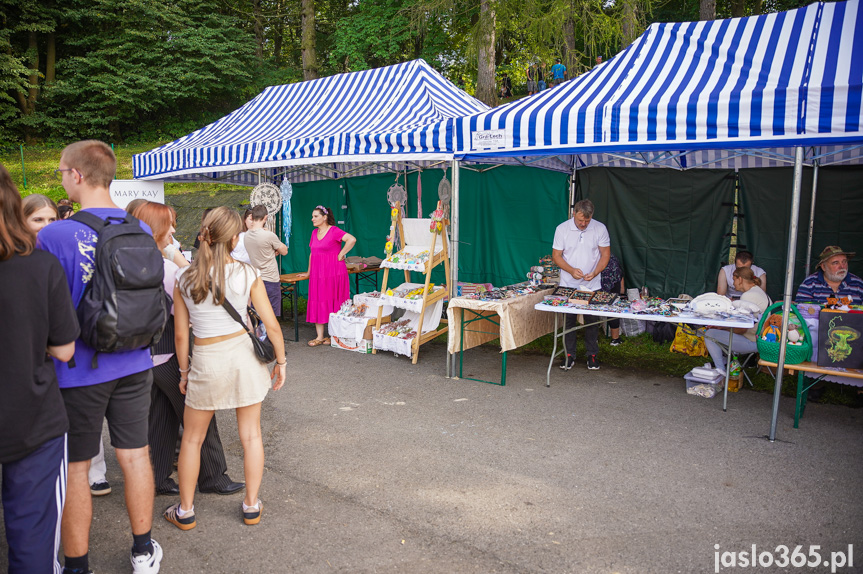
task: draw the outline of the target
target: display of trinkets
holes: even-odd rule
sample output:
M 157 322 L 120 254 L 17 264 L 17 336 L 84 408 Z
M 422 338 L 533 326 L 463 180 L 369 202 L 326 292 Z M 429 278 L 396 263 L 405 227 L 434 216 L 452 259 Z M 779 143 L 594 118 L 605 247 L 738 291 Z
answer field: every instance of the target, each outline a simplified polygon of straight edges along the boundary
M 464 298 L 483 301 L 491 301 L 508 299 L 535 293 L 550 288 L 550 287 L 539 285 L 532 285 L 528 283 L 520 283 L 512 285 L 494 289 L 487 291 L 474 293 L 463 295 Z
M 403 250 L 387 257 L 386 261 L 393 263 L 399 263 L 409 265 L 424 264 L 428 261 L 430 254 L 428 250 L 415 254 L 408 253 Z
M 590 301 L 590 305 L 612 305 L 619 298 L 617 294 L 607 292 L 603 291 L 596 291 Z
M 376 332 L 377 334 L 404 339 L 412 339 L 416 337 L 416 331 L 411 325 L 411 321 L 406 319 L 382 325 Z
M 593 297 L 594 293 L 589 291 L 580 291 L 576 290 L 570 298 L 570 303 L 577 306 L 584 306 L 588 305 Z
M 350 300 L 346 300 L 341 306 L 339 310 L 336 314 L 345 317 L 365 317 L 368 310 L 368 305 L 363 303 L 353 304 Z
M 555 277 L 559 277 L 560 273 L 559 267 L 554 263 L 551 255 L 543 256 L 539 261 L 539 266 L 543 267 L 543 272 L 544 276 L 548 278 Z
M 575 292 L 574 288 L 558 286 L 553 292 L 551 296 L 567 299 L 571 298 Z

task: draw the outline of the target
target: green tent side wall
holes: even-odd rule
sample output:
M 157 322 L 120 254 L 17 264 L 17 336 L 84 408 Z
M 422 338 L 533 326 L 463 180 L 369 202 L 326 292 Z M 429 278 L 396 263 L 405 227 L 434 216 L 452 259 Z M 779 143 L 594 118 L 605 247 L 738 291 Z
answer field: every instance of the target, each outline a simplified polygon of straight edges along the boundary
M 579 198 L 590 198 L 595 206 L 595 218 L 608 226 L 612 251 L 621 261 L 625 274 L 625 284 L 629 287 L 647 286 L 653 296 L 670 297 L 683 293 L 695 295 L 715 290 L 718 271 L 728 250 L 728 239 L 733 220 L 734 171 L 728 170 L 711 170 L 703 169 L 681 172 L 668 169 L 634 168 L 591 168 L 577 171 Z
M 755 264 L 765 269 L 768 277 L 767 292 L 775 301 L 782 298 L 785 279 L 789 220 L 793 180 L 793 168 L 740 169 L 740 198 L 742 213 L 739 242 L 754 254 Z M 856 166 L 838 167 L 819 167 L 814 223 L 811 272 L 815 272 L 819 253 L 828 245 L 839 245 L 845 250 L 863 254 L 863 167 Z M 812 191 L 813 169 L 807 168 L 803 170 L 798 238 L 796 256 L 793 299 L 797 287 L 804 278 Z M 859 276 L 863 274 L 863 268 L 857 259 L 850 262 L 849 271 Z

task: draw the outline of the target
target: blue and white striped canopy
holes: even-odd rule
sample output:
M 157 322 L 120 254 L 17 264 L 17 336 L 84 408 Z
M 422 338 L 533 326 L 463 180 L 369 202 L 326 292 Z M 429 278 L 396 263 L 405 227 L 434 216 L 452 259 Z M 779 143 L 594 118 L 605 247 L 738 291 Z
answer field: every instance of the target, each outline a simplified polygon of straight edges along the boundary
M 810 146 L 806 156 L 822 163 L 859 163 L 863 141 L 861 97 L 863 90 L 863 21 L 859 0 L 818 4 L 787 12 L 727 20 L 653 24 L 640 38 L 615 57 L 583 75 L 534 96 L 456 121 L 454 136 L 457 157 L 478 161 L 507 157 L 511 160 L 555 156 L 556 165 L 666 166 L 675 168 L 780 165 L 793 164 L 792 146 Z
M 458 88 L 420 59 L 405 63 L 372 70 L 337 75 L 299 83 L 269 87 L 248 103 L 225 117 L 182 138 L 132 158 L 135 178 L 171 181 L 219 181 L 252 185 L 258 183 L 257 170 L 264 171 L 267 179 L 286 166 L 331 163 L 335 166 L 306 171 L 309 180 L 325 176 L 324 171 L 341 173 L 344 163 L 381 162 L 380 171 L 392 169 L 393 162 L 452 159 L 453 155 L 451 144 L 452 119 L 488 110 L 487 106 Z M 376 170 L 367 167 L 361 172 L 370 173 Z

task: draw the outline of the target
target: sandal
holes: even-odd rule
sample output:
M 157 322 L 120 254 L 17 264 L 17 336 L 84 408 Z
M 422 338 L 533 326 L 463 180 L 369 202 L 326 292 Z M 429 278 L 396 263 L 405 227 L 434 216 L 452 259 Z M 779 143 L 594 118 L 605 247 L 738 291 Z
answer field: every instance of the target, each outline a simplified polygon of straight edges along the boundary
M 329 342 L 328 338 L 324 338 L 326 339 L 315 339 L 311 340 L 308 342 L 308 346 L 313 347 L 317 346 L 322 345 Z

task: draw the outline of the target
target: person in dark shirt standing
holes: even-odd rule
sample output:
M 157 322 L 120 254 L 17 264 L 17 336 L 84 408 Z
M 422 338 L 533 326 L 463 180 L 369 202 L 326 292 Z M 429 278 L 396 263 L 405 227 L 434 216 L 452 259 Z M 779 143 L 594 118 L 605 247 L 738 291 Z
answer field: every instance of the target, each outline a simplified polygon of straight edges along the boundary
M 36 237 L 25 221 L 19 193 L 5 167 L 0 164 L 0 326 L 0 395 L 0 465 L 2 469 L 2 503 L 8 549 L 8 569 L 9 573 L 48 574 L 60 569 L 57 561 L 60 519 L 64 501 L 66 466 L 66 435 L 69 425 L 51 357 L 67 362 L 73 355 L 79 330 L 63 270 L 55 256 L 35 248 Z

